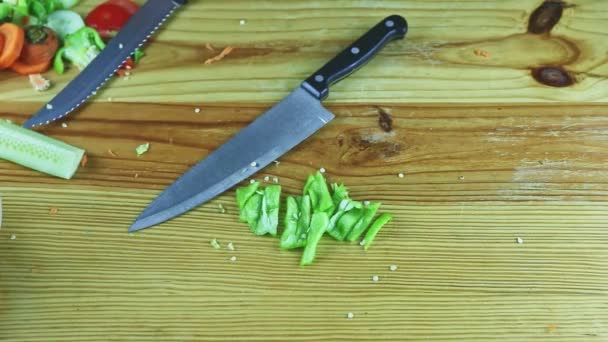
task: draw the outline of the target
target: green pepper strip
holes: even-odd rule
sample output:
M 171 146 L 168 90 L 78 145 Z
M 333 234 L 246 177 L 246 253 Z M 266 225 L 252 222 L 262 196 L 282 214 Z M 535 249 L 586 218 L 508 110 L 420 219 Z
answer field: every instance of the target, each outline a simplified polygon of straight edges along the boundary
M 254 229 L 254 234 L 261 235 L 269 234 L 273 236 L 277 236 L 278 219 L 280 200 L 281 187 L 278 185 L 269 185 L 264 189 L 264 193 L 262 199 L 260 215 Z
M 335 228 L 328 233 L 337 240 L 343 241 L 348 234 L 362 217 L 364 212 L 362 208 L 357 208 L 355 207 L 349 211 L 344 213 L 337 221 Z
M 351 242 L 357 240 L 363 233 L 371 223 L 379 208 L 382 203 L 372 203 L 364 208 L 364 212 L 363 215 L 346 237 L 346 240 L 351 241 Z
M 364 249 L 367 250 L 371 246 L 374 239 L 376 235 L 382 227 L 392 219 L 392 215 L 387 213 L 383 213 L 374 221 L 370 228 L 367 232 L 364 238 Z
M 328 216 L 332 214 L 334 210 L 334 203 L 328 189 L 327 184 L 321 172 L 317 172 L 314 176 L 310 174 L 305 184 L 303 192 L 304 194 L 308 194 L 310 196 L 314 212 L 324 212 L 328 214 Z
M 305 248 L 303 253 L 301 259 L 300 265 L 309 265 L 313 263 L 315 258 L 317 246 L 324 233 L 329 222 L 329 218 L 326 212 L 317 212 L 312 215 L 309 231 Z

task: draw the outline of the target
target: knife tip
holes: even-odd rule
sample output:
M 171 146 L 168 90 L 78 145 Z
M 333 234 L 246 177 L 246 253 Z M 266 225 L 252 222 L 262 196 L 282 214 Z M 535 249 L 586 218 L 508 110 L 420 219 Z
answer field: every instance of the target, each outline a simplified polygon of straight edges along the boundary
M 136 220 L 129 228 L 128 231 L 129 233 L 134 232 L 150 227 L 150 225 L 140 220 Z

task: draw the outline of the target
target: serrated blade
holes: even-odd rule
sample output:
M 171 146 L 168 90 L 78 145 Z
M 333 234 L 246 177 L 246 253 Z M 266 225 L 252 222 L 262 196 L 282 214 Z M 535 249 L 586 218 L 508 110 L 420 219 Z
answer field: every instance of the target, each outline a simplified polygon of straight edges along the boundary
M 27 128 L 47 124 L 69 114 L 81 105 L 101 87 L 118 70 L 137 48 L 141 46 L 164 22 L 177 8 L 184 4 L 186 0 L 148 0 L 127 22 L 113 39 L 111 39 L 99 55 L 95 57 L 87 67 L 83 70 L 61 91 L 49 102 L 42 107 L 38 112 L 22 125 Z
M 258 171 L 300 143 L 333 119 L 334 115 L 322 106 L 319 100 L 311 95 L 300 86 L 285 98 L 192 168 L 165 190 L 146 208 L 129 229 L 129 231 L 137 231 L 168 220 L 210 200 Z

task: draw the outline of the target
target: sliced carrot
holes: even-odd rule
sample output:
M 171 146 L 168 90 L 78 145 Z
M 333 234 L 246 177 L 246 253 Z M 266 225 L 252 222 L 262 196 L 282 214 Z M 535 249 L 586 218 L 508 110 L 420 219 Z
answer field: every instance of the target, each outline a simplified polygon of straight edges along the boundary
M 57 36 L 50 28 L 44 27 L 25 27 L 25 41 L 19 59 L 28 64 L 38 64 L 44 61 L 51 60 L 55 54 L 59 46 L 59 42 Z
M 10 67 L 11 69 L 19 74 L 24 75 L 37 74 L 42 73 L 46 71 L 50 68 L 51 62 L 50 60 L 46 61 L 36 64 L 28 64 L 20 60 L 15 61 Z
M 24 33 L 22 28 L 12 23 L 4 23 L 0 25 L 0 34 L 3 35 L 5 40 L 3 48 L 0 54 L 0 69 L 6 68 L 10 66 L 19 58 L 25 40 Z

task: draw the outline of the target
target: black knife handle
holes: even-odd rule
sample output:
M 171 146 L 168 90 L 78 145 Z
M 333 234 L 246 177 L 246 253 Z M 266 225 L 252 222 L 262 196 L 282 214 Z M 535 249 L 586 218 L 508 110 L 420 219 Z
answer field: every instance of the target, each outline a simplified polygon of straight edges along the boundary
M 326 98 L 329 92 L 329 86 L 339 81 L 352 73 L 365 64 L 370 60 L 389 42 L 396 39 L 402 39 L 407 32 L 408 27 L 407 22 L 402 16 L 396 15 L 391 15 L 386 18 L 369 30 L 369 31 L 313 74 L 302 83 L 302 87 L 314 96 L 320 100 Z

